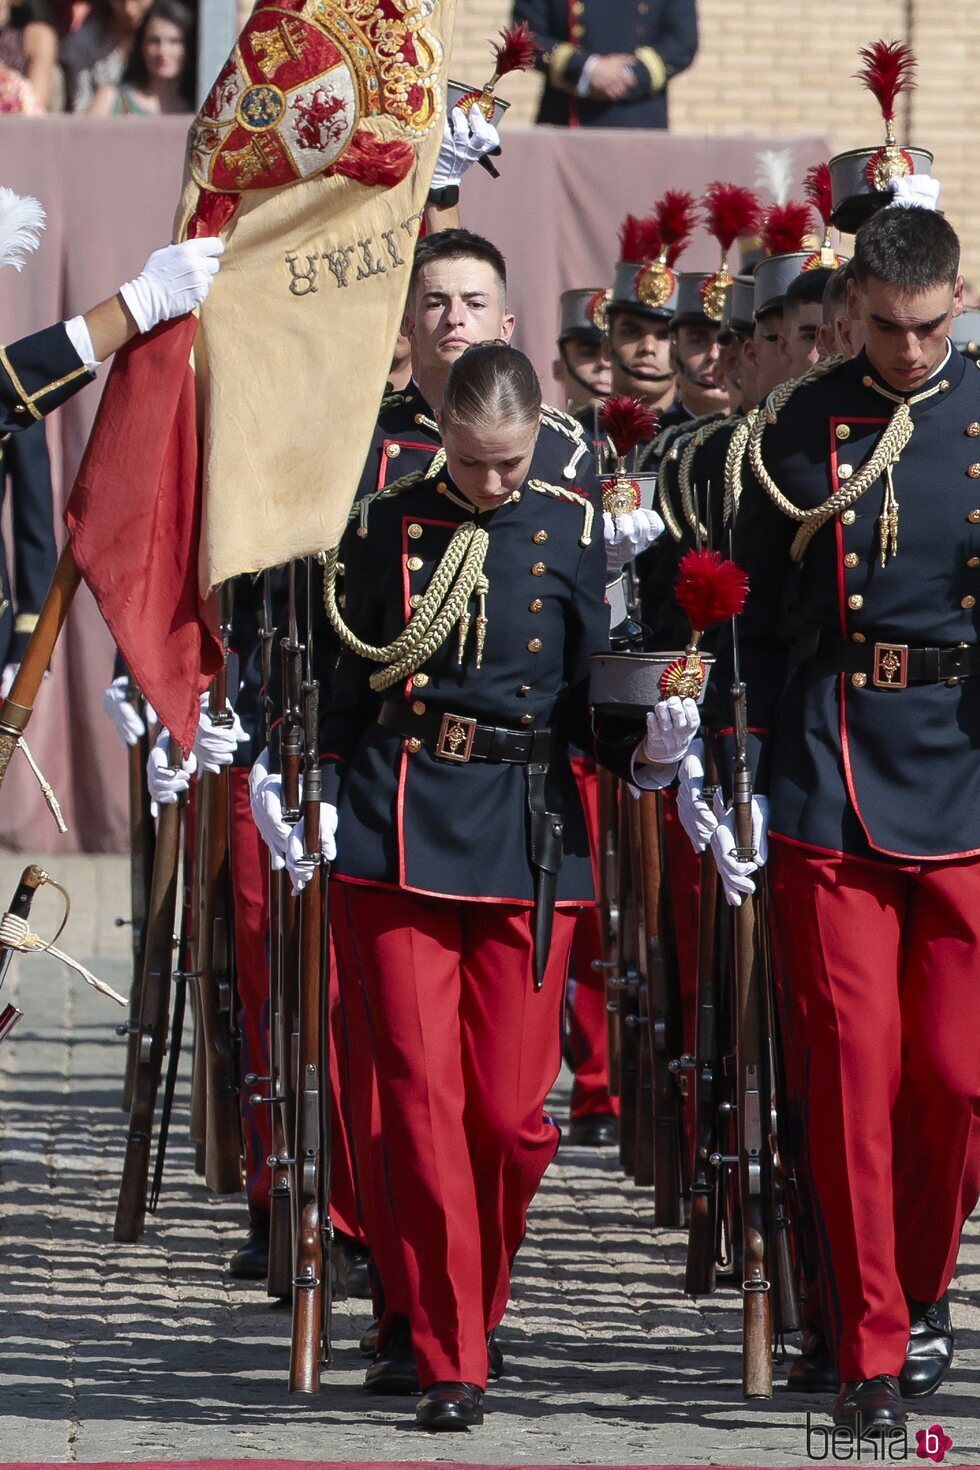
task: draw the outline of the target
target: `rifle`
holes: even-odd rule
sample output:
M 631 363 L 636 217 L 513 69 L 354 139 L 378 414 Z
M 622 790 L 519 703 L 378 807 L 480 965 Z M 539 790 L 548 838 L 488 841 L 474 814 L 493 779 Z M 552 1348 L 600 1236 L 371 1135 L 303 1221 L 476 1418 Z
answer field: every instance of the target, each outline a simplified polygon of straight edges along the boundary
M 643 792 L 638 803 L 642 850 L 641 856 L 649 996 L 649 1035 L 652 1066 L 655 1172 L 654 1222 L 657 1226 L 676 1228 L 683 1224 L 683 1197 L 687 1170 L 684 1163 L 684 1099 L 677 1068 L 671 1063 L 680 1050 L 681 1022 L 678 972 L 673 937 L 668 868 L 664 856 L 662 796 L 654 792 Z
M 251 1104 L 271 1106 L 272 1153 L 267 1161 L 271 1170 L 269 1258 L 267 1292 L 270 1297 L 281 1298 L 290 1296 L 292 1276 L 292 1233 L 288 1135 L 285 1120 L 285 1069 L 282 1056 L 283 1002 L 281 887 L 278 874 L 269 867 L 270 959 L 269 985 L 270 1005 L 270 1073 L 267 1078 L 249 1074 L 245 1078 L 246 1085 L 269 1084 L 269 1093 L 265 1098 L 252 1094 Z M 263 572 L 262 619 L 259 632 L 264 700 L 266 745 L 271 751 L 276 714 L 271 692 L 273 647 L 275 636 L 275 624 L 272 606 L 271 572 Z
M 634 868 L 630 831 L 629 794 L 621 790 L 618 817 L 618 850 L 616 906 L 618 911 L 617 944 L 613 957 L 615 968 L 607 981 L 614 989 L 618 1012 L 619 1032 L 620 1128 L 619 1155 L 622 1170 L 632 1178 L 636 1164 L 639 1031 L 638 1003 L 639 993 L 638 954 L 639 926 L 636 885 L 638 876 Z
M 694 1058 L 681 1057 L 680 1066 L 690 1064 L 695 1080 L 695 1149 L 690 1196 L 690 1218 L 684 1291 L 691 1296 L 709 1295 L 715 1288 L 716 1242 L 718 1229 L 719 1177 L 716 1171 L 724 1166 L 719 1157 L 719 1118 L 722 1063 L 720 1040 L 721 984 L 718 945 L 718 878 L 710 848 L 702 854 L 700 865 L 696 1044 Z M 716 785 L 711 744 L 705 741 L 708 780 Z
M 216 773 L 206 771 L 200 780 L 196 871 L 198 898 L 198 979 L 197 994 L 207 1080 L 205 1179 L 209 1188 L 218 1194 L 237 1193 L 242 1189 L 242 1132 L 238 1079 L 233 964 L 233 931 L 230 870 L 230 770 L 226 767 Z M 227 660 L 210 685 L 208 714 L 215 725 L 231 725 L 234 720 L 227 707 Z M 230 583 L 222 589 L 222 621 L 227 647 Z
M 329 1168 L 323 1122 L 329 1124 L 329 1023 L 324 979 L 326 952 L 326 872 L 320 849 L 320 809 L 322 786 L 318 755 L 318 684 L 308 676 L 302 690 L 304 726 L 304 781 L 302 806 L 306 852 L 314 871 L 301 896 L 301 970 L 297 1059 L 297 1098 L 293 1185 L 297 1227 L 294 1239 L 294 1273 L 289 1392 L 314 1393 L 319 1390 L 321 1357 L 329 1361 L 329 1332 L 331 1288 L 330 1225 L 327 1203 Z
M 630 870 L 636 877 L 638 891 L 635 897 L 635 925 L 636 983 L 632 1013 L 625 1019 L 628 1027 L 636 1029 L 634 1109 L 635 1116 L 632 1164 L 632 1180 L 637 1187 L 652 1187 L 655 1183 L 656 1154 L 655 1143 L 656 1130 L 652 1044 L 651 999 L 651 942 L 650 915 L 647 904 L 647 869 L 640 803 L 631 797 L 626 805 L 630 844 L 629 859 Z
M 163 806 L 159 819 L 147 919 L 145 956 L 136 1036 L 137 1060 L 125 1154 L 114 1226 L 114 1240 L 125 1243 L 137 1241 L 144 1228 L 152 1130 L 169 1017 L 182 813 L 187 799 L 183 797 L 178 802 Z M 171 738 L 168 749 L 168 764 L 178 768 L 183 756 L 178 743 Z M 118 1034 L 129 1035 L 132 1022 L 117 1027 Z
M 126 698 L 143 717 L 144 731 L 135 744 L 127 747 L 129 808 L 131 920 L 116 918 L 117 928 L 130 922 L 132 927 L 133 976 L 130 993 L 129 1018 L 132 1028 L 128 1033 L 127 1055 L 121 1106 L 127 1113 L 131 1107 L 133 1081 L 136 1068 L 140 991 L 145 953 L 148 894 L 152 880 L 155 839 L 155 829 L 145 771 L 150 743 L 146 720 L 146 702 L 128 670 Z
M 608 1070 L 610 1096 L 619 1097 L 621 1092 L 620 1071 L 620 1037 L 618 1021 L 618 1001 L 613 984 L 618 962 L 613 958 L 618 952 L 619 917 L 618 902 L 618 865 L 619 859 L 617 839 L 618 807 L 618 785 L 611 773 L 600 767 L 598 771 L 598 817 L 600 850 L 599 873 L 599 898 L 602 923 L 602 959 L 593 960 L 593 969 L 601 971 L 605 978 Z
M 743 1251 L 743 1334 L 742 1377 L 744 1397 L 772 1397 L 772 1309 L 769 1280 L 766 1275 L 768 1243 L 766 1199 L 770 1184 L 764 1145 L 770 1130 L 763 1131 L 764 1112 L 772 1106 L 768 1075 L 768 1045 L 764 1030 L 765 984 L 760 937 L 760 913 L 753 895 L 745 895 L 734 913 L 734 944 L 737 1117 L 740 1197 Z M 746 685 L 741 681 L 737 620 L 733 618 L 734 662 L 733 704 L 735 739 L 733 802 L 737 861 L 748 862 L 756 857 L 752 821 L 752 782 L 747 745 Z

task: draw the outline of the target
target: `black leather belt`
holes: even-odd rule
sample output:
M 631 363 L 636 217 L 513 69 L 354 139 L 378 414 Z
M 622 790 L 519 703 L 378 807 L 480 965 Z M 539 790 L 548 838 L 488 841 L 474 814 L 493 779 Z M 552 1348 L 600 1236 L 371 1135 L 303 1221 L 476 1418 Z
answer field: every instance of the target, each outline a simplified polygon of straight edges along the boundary
M 524 765 L 535 763 L 547 764 L 552 753 L 551 730 L 517 730 L 480 724 L 474 718 L 449 712 L 426 711 L 417 715 L 409 704 L 385 700 L 378 717 L 379 724 L 409 739 L 416 739 L 439 758 L 454 763 L 466 763 L 473 760 Z
M 972 644 L 949 647 L 917 647 L 895 642 L 871 641 L 860 643 L 827 637 L 820 637 L 818 658 L 845 673 L 863 675 L 872 688 L 901 690 L 911 685 L 932 684 L 965 678 L 980 674 L 980 645 Z

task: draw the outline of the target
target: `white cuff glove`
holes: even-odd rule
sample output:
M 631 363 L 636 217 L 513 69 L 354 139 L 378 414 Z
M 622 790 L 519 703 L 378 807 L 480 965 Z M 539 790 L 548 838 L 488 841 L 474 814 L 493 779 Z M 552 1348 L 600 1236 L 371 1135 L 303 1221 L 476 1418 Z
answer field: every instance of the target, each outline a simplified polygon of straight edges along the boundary
M 136 708 L 127 698 L 128 680 L 127 676 L 123 675 L 114 679 L 103 695 L 103 708 L 114 724 L 120 739 L 127 746 L 134 746 L 146 732 L 146 724 Z M 155 724 L 157 716 L 151 706 L 146 705 L 147 719 Z
M 886 208 L 903 207 L 919 207 L 934 211 L 938 209 L 938 202 L 941 189 L 940 181 L 929 175 L 911 175 L 906 177 L 890 179 L 889 186 L 892 197 Z
M 249 776 L 249 790 L 252 815 L 261 836 L 270 852 L 272 869 L 278 871 L 285 867 L 285 852 L 291 829 L 282 819 L 282 779 L 280 775 L 270 773 L 269 751 L 266 747 L 261 753 L 252 767 Z
M 457 186 L 468 169 L 481 158 L 499 148 L 499 135 L 492 123 L 487 120 L 479 106 L 474 103 L 469 110 L 468 119 L 459 107 L 454 107 L 445 120 L 444 134 L 431 184 L 432 189 Z
M 734 855 L 736 846 L 733 811 L 725 811 L 723 796 L 720 791 L 715 795 L 714 812 L 718 823 L 710 842 L 712 852 L 722 883 L 727 903 L 735 908 L 741 905 L 743 897 L 755 892 L 755 884 L 751 875 L 766 863 L 768 854 L 767 835 L 769 816 L 769 799 L 763 796 L 754 796 L 752 800 L 752 844 L 756 851 L 756 858 L 747 862 L 739 862 Z
M 147 332 L 160 323 L 185 314 L 202 304 L 219 269 L 218 257 L 223 253 L 224 245 L 218 237 L 204 237 L 162 247 L 151 254 L 139 276 L 118 289 L 141 334 Z
M 150 752 L 147 763 L 147 783 L 152 800 L 157 806 L 174 804 L 188 790 L 191 778 L 197 770 L 197 761 L 192 751 L 177 770 L 169 765 L 167 758 L 170 736 L 167 730 L 163 728 Z
M 664 531 L 664 522 L 656 511 L 639 507 L 636 511 L 614 517 L 607 512 L 603 512 L 603 518 L 607 568 L 610 572 L 619 571 L 625 565 L 650 547 Z
M 711 807 L 703 797 L 704 777 L 704 742 L 696 738 L 681 762 L 678 773 L 678 787 L 676 803 L 679 820 L 696 853 L 704 853 L 718 825 L 718 820 Z
M 0 680 L 0 699 L 6 699 L 20 668 L 20 662 L 15 663 L 9 663 L 4 666 Z
M 302 817 L 291 830 L 286 847 L 285 864 L 292 881 L 292 890 L 295 895 L 301 893 L 314 874 L 314 866 L 305 852 L 305 823 Z M 335 837 L 338 819 L 337 809 L 332 804 L 320 803 L 320 850 L 327 861 L 332 862 L 336 856 Z
M 201 708 L 198 727 L 193 746 L 193 753 L 200 764 L 202 772 L 218 773 L 221 768 L 232 764 L 237 746 L 248 742 L 249 737 L 242 727 L 239 717 L 233 711 L 230 703 L 226 703 L 227 710 L 234 715 L 232 724 L 228 726 L 213 723 L 207 708 L 208 696 L 205 692 L 201 697 Z

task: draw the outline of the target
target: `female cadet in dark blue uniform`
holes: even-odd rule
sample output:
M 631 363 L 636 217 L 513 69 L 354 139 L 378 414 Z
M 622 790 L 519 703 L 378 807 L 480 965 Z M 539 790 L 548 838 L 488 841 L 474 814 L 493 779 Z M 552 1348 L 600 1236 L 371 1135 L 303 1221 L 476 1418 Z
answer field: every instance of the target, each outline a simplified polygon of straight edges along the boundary
M 331 916 L 352 1047 L 364 1036 L 373 1056 L 380 1102 L 380 1139 L 363 1136 L 369 1100 L 354 1143 L 364 1222 L 384 1288 L 382 1355 L 400 1316 L 407 1319 L 423 1394 L 417 1419 L 431 1429 L 464 1429 L 481 1421 L 489 1339 L 508 1303 L 511 1261 L 524 1235 L 526 1210 L 557 1147 L 557 1130 L 543 1116 L 543 1103 L 559 1069 L 560 1011 L 575 913 L 595 900 L 585 818 L 565 751 L 570 738 L 591 744 L 587 700 L 589 657 L 608 645 L 603 531 L 588 496 L 529 476 L 539 428 L 540 388 L 527 358 L 500 343 L 471 348 L 450 371 L 439 419 L 445 450 L 413 485 L 373 496 L 342 542 L 343 593 L 336 592 L 332 558 L 327 561 L 324 592 L 343 647 L 321 731 L 326 831 L 337 825 Z M 611 763 L 628 773 L 638 731 Z

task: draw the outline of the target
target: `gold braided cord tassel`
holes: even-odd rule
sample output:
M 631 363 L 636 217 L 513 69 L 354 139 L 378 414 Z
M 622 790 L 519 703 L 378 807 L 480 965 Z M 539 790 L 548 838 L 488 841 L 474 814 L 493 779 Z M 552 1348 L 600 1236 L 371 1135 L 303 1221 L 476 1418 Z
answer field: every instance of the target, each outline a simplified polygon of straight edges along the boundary
M 733 429 L 730 442 L 726 453 L 724 473 L 723 525 L 727 527 L 737 510 L 741 491 L 741 472 L 750 433 L 759 412 L 758 408 L 754 408 Z
M 767 399 L 764 411 L 759 413 L 750 431 L 747 451 L 753 471 L 760 485 L 781 512 L 802 524 L 791 546 L 792 560 L 801 561 L 813 537 L 822 526 L 858 501 L 889 467 L 896 463 L 912 435 L 913 426 L 909 404 L 904 401 L 898 402 L 869 460 L 842 489 L 817 506 L 802 509 L 789 500 L 772 479 L 763 461 L 761 444 L 766 424 L 772 425 L 797 389 L 820 379 L 839 365 L 842 359 L 836 356 L 817 364 L 804 375 L 777 388 Z
M 488 533 L 473 522 L 466 522 L 457 527 L 409 624 L 391 644 L 379 648 L 362 641 L 344 622 L 337 603 L 336 591 L 338 547 L 320 555 L 324 571 L 323 600 L 328 619 L 344 646 L 361 657 L 384 666 L 370 676 L 370 686 L 379 693 L 415 673 L 445 642 L 452 628 L 466 615 L 469 601 L 482 580 L 486 584 L 483 569 L 489 543 Z
M 657 478 L 657 502 L 660 513 L 668 532 L 673 540 L 678 543 L 683 540 L 684 533 L 682 527 L 677 519 L 667 494 L 665 470 L 668 463 L 677 460 L 677 448 L 672 447 L 662 461 Z
M 894 486 L 892 466 L 888 465 L 885 470 L 885 493 L 882 512 L 878 525 L 879 537 L 880 561 L 882 568 L 886 566 L 889 556 L 898 554 L 899 506 Z

